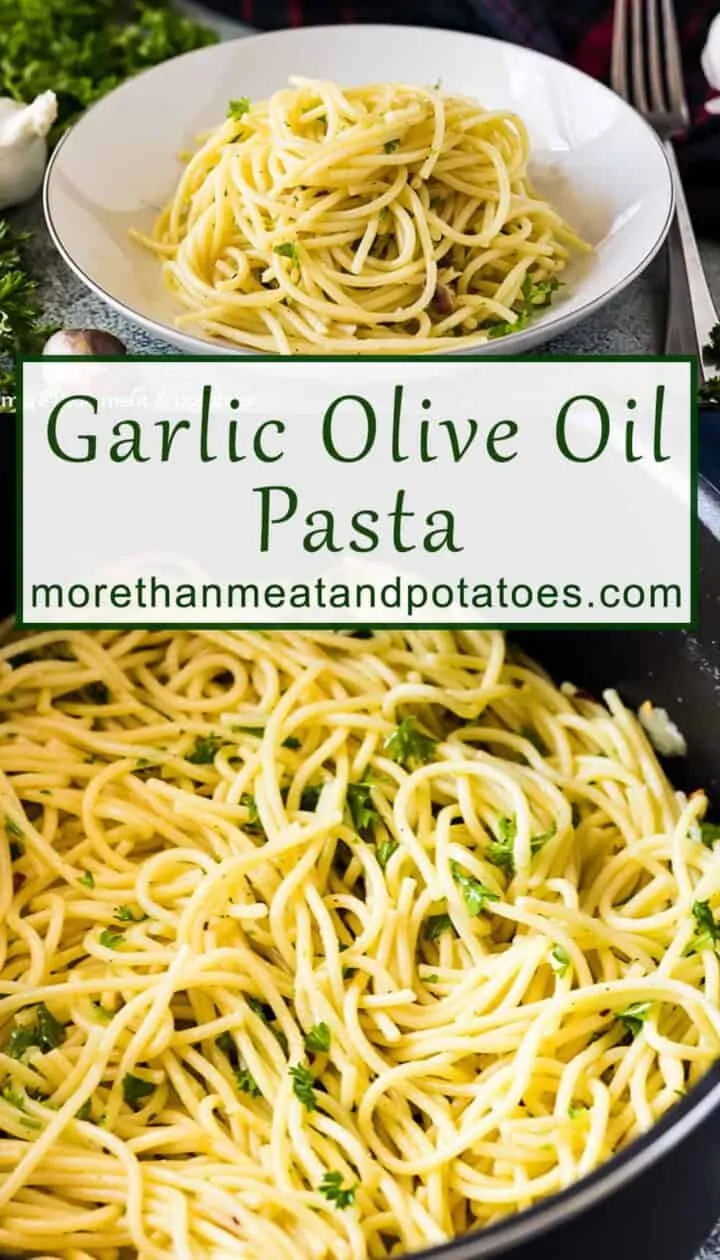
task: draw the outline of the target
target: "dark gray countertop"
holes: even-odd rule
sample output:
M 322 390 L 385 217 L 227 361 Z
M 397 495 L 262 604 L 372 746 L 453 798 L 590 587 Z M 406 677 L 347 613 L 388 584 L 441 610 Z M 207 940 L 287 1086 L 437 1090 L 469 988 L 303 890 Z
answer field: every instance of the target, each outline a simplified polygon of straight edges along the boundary
M 57 255 L 45 230 L 39 203 L 34 203 L 13 215 L 13 221 L 34 231 L 31 256 L 34 270 L 40 281 L 40 296 L 47 322 L 68 327 L 96 327 L 106 329 L 119 337 L 133 353 L 174 354 L 173 348 L 131 324 L 83 287 Z M 665 270 L 661 257 L 634 284 L 597 314 L 564 335 L 548 343 L 544 348 L 547 353 L 589 354 L 651 354 L 660 352 L 664 314 Z M 214 27 L 225 38 L 248 33 L 249 27 L 210 14 L 199 5 L 180 0 L 178 6 Z M 702 252 L 707 276 L 716 301 L 720 306 L 720 244 L 703 243 Z M 720 1260 L 720 1225 L 696 1260 Z

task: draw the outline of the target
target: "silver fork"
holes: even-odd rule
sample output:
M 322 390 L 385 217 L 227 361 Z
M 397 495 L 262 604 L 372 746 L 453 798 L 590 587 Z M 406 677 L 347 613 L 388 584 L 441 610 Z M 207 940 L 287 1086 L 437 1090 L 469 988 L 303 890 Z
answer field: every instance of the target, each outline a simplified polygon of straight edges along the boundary
M 703 362 L 703 350 L 718 316 L 706 280 L 680 176 L 672 138 L 688 126 L 689 114 L 685 93 L 679 41 L 672 0 L 615 0 L 611 68 L 611 86 L 649 122 L 662 142 L 671 169 L 675 195 L 675 213 L 668 237 L 668 307 L 664 350 L 666 354 L 697 354 L 701 374 L 707 379 L 714 372 Z

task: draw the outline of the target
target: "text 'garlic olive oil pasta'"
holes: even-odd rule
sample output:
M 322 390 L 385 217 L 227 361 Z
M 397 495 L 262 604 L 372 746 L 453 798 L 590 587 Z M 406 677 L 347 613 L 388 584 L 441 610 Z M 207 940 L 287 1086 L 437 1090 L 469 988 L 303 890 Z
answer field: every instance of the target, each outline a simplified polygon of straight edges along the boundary
M 569 686 L 560 689 L 494 632 L 267 633 L 120 631 L 5 634 L 0 662 L 0 1249 L 72 1260 L 298 1260 L 381 1260 L 490 1225 L 565 1188 L 652 1126 L 709 1067 L 720 1052 L 719 829 L 704 820 L 707 798 L 673 791 L 640 725 L 612 691 L 601 704 Z
M 552 298 L 570 251 L 588 247 L 528 182 L 529 141 L 524 124 L 514 113 L 486 110 L 474 100 L 431 88 L 389 83 L 344 89 L 331 82 L 295 78 L 266 102 L 231 101 L 226 120 L 206 138 L 188 164 L 151 240 L 133 233 L 163 258 L 166 281 L 186 309 L 176 323 L 251 349 L 281 353 L 422 353 L 469 348 L 524 327 Z

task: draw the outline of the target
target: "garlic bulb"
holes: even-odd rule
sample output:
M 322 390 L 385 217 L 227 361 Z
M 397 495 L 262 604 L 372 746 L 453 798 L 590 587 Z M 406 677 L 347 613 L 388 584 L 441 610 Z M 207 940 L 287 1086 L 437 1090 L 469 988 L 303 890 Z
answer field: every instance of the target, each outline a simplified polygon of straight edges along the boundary
M 36 193 L 41 185 L 47 159 L 47 146 L 46 137 L 57 117 L 57 99 L 53 92 L 49 91 L 40 95 L 28 106 L 9 98 L 0 98 L 0 210 L 27 201 Z
M 718 14 L 711 23 L 701 58 L 701 64 L 704 75 L 711 87 L 720 92 L 720 14 Z M 713 98 L 706 103 L 706 109 L 711 113 L 720 113 L 720 98 Z

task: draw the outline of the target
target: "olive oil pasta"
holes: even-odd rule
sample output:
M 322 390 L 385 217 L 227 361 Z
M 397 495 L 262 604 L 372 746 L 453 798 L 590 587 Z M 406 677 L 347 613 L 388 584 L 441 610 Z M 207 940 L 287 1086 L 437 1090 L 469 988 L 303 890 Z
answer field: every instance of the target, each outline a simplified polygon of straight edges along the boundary
M 612 691 L 601 704 L 570 686 L 557 687 L 494 631 L 264 633 L 115 630 L 4 635 L 0 674 L 0 1249 L 72 1260 L 230 1260 L 374 1260 L 408 1253 L 497 1221 L 567 1187 L 654 1124 L 719 1056 L 720 865 L 702 791 L 688 798 L 672 790 L 641 727 Z
M 152 241 L 134 234 L 163 257 L 166 280 L 186 310 L 176 321 L 243 347 L 282 353 L 386 353 L 419 353 L 472 347 L 520 328 L 552 298 L 571 249 L 587 248 L 549 203 L 534 192 L 528 180 L 529 139 L 522 121 L 512 113 L 484 110 L 476 101 L 444 92 L 439 85 L 425 88 L 389 83 L 344 89 L 331 82 L 295 78 L 267 102 L 231 101 L 226 120 L 207 137 L 187 165 L 171 202 L 159 219 Z

